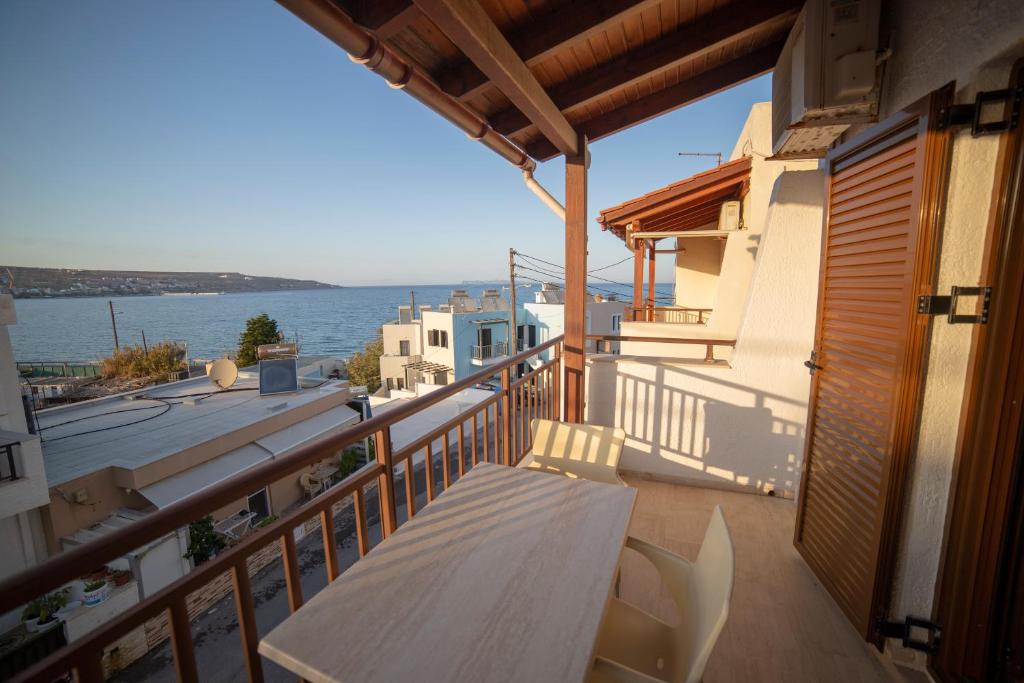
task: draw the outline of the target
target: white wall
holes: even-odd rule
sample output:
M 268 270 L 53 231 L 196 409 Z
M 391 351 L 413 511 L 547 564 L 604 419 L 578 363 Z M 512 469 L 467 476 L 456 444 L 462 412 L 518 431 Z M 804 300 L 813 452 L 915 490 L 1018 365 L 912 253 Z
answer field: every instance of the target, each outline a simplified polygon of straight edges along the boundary
M 802 365 L 813 344 L 825 174 L 818 171 L 786 172 L 776 181 L 773 204 L 767 216 L 743 320 L 730 366 L 712 366 L 678 359 L 634 356 L 591 356 L 588 365 L 588 419 L 590 423 L 622 427 L 628 433 L 620 464 L 624 469 L 686 481 L 746 487 L 792 498 L 796 493 L 803 450 L 810 375 Z
M 677 253 L 676 258 L 674 304 L 681 307 L 698 308 L 713 308 L 715 304 L 725 244 L 722 240 L 711 237 L 702 238 L 677 238 L 676 243 L 678 249 L 685 249 L 685 253 Z M 717 230 L 717 224 L 708 228 Z
M 744 317 L 752 279 L 768 214 L 769 203 L 777 177 L 787 171 L 806 171 L 817 169 L 818 161 L 768 161 L 765 157 L 771 152 L 771 103 L 754 103 L 729 160 L 751 155 L 750 187 L 743 201 L 744 230 L 725 233 L 727 239 L 721 243 L 721 267 L 714 290 L 713 310 L 706 325 L 648 322 L 630 322 L 623 326 L 622 334 L 628 336 L 680 337 L 710 339 L 735 339 Z M 649 356 L 703 359 L 705 346 L 636 342 L 622 342 L 622 353 Z M 677 271 L 677 305 L 691 305 L 687 299 L 679 299 L 696 274 Z M 729 360 L 730 348 L 722 346 L 715 349 L 716 358 Z M 683 238 L 678 241 L 686 248 L 704 238 Z M 820 231 L 820 220 L 815 227 Z
M 436 311 L 423 311 L 421 315 L 422 354 L 422 360 L 442 365 L 454 369 L 456 364 L 454 355 L 455 337 L 453 327 L 453 321 L 454 315 L 449 313 Z M 436 329 L 446 331 L 448 335 L 448 348 L 430 346 L 428 342 L 428 331 Z M 448 382 L 453 381 L 453 373 L 449 373 Z
M 973 330 L 971 325 L 951 325 L 936 317 L 932 322 L 917 448 L 911 463 L 891 611 L 892 617 L 901 619 L 908 614 L 929 617 L 932 613 L 954 466 Z M 998 141 L 998 136 L 972 137 L 968 130 L 960 130 L 954 138 L 947 204 L 942 230 L 937 292 L 948 293 L 951 286 L 979 284 L 982 254 L 993 189 Z M 937 79 L 948 81 L 954 75 L 970 78 L 971 82 L 957 82 L 956 102 L 973 101 L 976 91 L 1006 88 L 1013 52 L 980 69 L 976 57 L 963 61 L 945 58 L 946 72 L 932 73 L 933 66 L 907 64 L 908 55 L 929 53 L 944 44 L 954 55 L 961 51 L 960 38 L 943 41 L 920 32 L 920 26 L 913 26 L 900 39 L 907 51 L 897 68 L 899 81 L 915 88 L 929 88 Z M 940 14 L 965 24 L 968 37 L 978 30 L 980 17 L 958 3 L 939 3 Z M 1017 29 L 1024 25 L 1024 4 L 991 3 L 984 23 L 1016 13 Z M 895 656 L 923 664 L 920 656 L 893 646 Z M 989 54 L 995 47 L 988 38 L 977 43 L 978 55 Z M 900 101 L 914 101 L 926 93 L 910 90 L 901 92 Z M 1006 38 L 1003 25 L 988 26 L 994 36 Z M 925 26 L 932 26 L 933 18 L 923 17 Z M 1018 54 L 1024 57 L 1024 45 L 1020 45 Z M 912 39 L 928 44 L 907 43 Z

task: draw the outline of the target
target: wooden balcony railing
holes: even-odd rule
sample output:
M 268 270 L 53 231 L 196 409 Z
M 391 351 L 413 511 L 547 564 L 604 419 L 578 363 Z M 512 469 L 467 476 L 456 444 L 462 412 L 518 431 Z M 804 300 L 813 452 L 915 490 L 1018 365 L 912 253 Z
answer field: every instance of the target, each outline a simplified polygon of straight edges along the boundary
M 249 681 L 263 681 L 249 564 L 252 555 L 274 543 L 280 544 L 289 608 L 294 613 L 304 602 L 294 531 L 308 521 L 319 518 L 328 582 L 340 575 L 333 516 L 350 504 L 354 511 L 358 554 L 361 558 L 372 548 L 368 525 L 368 493 L 377 488 L 381 537 L 386 538 L 400 525 L 396 497 L 404 496 L 406 520 L 416 514 L 414 456 L 423 453 L 427 501 L 439 494 L 434 466 L 440 461 L 442 491 L 477 462 L 485 461 L 514 466 L 530 448 L 530 419 L 537 418 L 559 419 L 559 407 L 563 340 L 560 336 L 352 427 L 339 434 L 315 440 L 278 459 L 268 461 L 94 541 L 55 556 L 37 566 L 0 582 L 0 613 L 8 612 L 73 580 L 90 568 L 99 567 L 236 501 L 253 491 L 298 471 L 366 438 L 373 438 L 375 459 L 333 487 L 251 534 L 175 582 L 17 675 L 15 681 L 51 681 L 72 672 L 78 681 L 104 681 L 103 652 L 108 647 L 152 619 L 166 616 L 170 624 L 172 650 L 178 680 L 199 681 L 187 596 L 227 572 L 231 578 L 242 649 Z M 500 390 L 411 443 L 395 450 L 391 440 L 391 425 L 463 390 L 485 382 L 500 375 Z M 536 367 L 513 381 L 512 368 L 536 358 Z M 397 469 L 405 480 L 402 494 L 396 489 Z M 552 357 L 546 361 L 538 355 L 550 349 Z
M 713 309 L 708 308 L 670 307 L 659 307 L 644 306 L 631 308 L 633 322 L 662 322 L 692 324 L 705 324 Z
M 714 347 L 721 346 L 735 347 L 736 339 L 714 339 L 684 338 L 618 335 L 587 335 L 586 339 L 594 341 L 598 349 L 611 354 L 612 344 L 616 342 L 643 342 L 665 344 L 682 344 L 702 346 L 706 348 L 704 362 L 711 364 L 717 362 L 714 353 Z

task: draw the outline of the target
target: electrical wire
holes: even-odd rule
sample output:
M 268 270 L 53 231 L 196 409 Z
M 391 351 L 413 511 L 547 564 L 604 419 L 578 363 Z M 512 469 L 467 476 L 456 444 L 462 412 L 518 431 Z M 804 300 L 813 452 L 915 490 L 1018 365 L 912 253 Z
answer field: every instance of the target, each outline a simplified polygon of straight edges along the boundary
M 138 424 L 154 419 L 163 415 L 170 411 L 174 404 L 168 401 L 164 401 L 160 399 L 151 398 L 147 400 L 156 401 L 163 404 L 163 409 L 161 412 L 141 418 L 132 422 L 118 424 L 81 432 L 74 433 L 46 439 L 43 441 L 50 442 L 80 436 L 108 431 Z M 113 411 L 113 413 L 106 413 L 88 417 L 99 417 L 103 415 L 115 414 L 121 412 L 130 412 L 129 411 Z M 138 410 L 158 408 L 162 406 L 149 406 L 142 408 L 135 408 L 129 410 Z

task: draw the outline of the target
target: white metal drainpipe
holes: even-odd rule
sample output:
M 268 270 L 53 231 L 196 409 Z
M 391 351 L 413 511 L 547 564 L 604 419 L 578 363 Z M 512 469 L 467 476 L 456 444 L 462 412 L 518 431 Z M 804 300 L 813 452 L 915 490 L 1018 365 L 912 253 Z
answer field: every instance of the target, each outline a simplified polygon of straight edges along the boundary
M 565 208 L 542 186 L 534 179 L 532 170 L 525 169 L 522 171 L 524 181 L 527 187 L 564 222 L 565 218 Z

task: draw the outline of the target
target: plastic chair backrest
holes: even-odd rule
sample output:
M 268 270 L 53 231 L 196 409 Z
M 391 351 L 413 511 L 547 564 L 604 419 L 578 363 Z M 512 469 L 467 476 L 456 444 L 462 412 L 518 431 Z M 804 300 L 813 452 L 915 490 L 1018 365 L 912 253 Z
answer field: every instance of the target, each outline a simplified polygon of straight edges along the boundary
M 532 445 L 530 453 L 533 461 L 530 467 L 560 472 L 569 476 L 615 484 L 622 483 L 617 474 L 619 460 L 626 435 L 622 429 L 592 425 L 582 425 L 534 418 L 531 422 Z
M 696 561 L 692 566 L 689 584 L 688 608 L 684 617 L 684 629 L 688 642 L 688 671 L 684 680 L 688 683 L 698 683 L 702 679 L 705 667 L 717 640 L 727 620 L 733 587 L 735 570 L 735 553 L 731 537 L 720 506 L 716 504 Z

